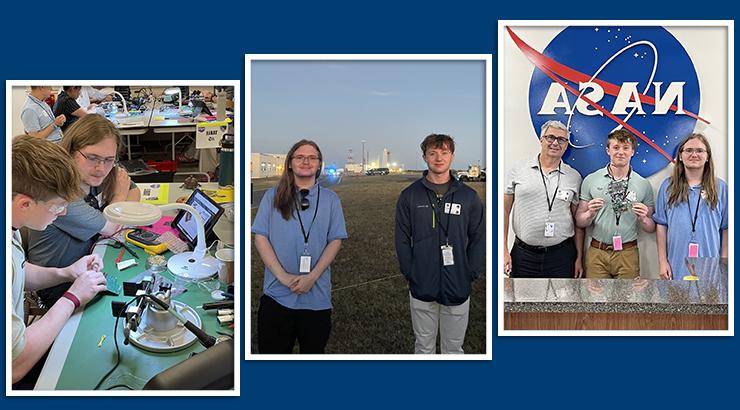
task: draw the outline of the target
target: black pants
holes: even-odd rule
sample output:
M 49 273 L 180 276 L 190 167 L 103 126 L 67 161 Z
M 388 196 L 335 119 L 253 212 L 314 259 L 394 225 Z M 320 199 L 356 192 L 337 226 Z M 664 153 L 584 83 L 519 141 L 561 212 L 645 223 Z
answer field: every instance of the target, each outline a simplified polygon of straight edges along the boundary
M 511 278 L 574 278 L 575 274 L 575 262 L 577 254 L 573 238 L 569 238 L 561 244 L 564 246 L 558 248 L 541 252 L 527 249 L 515 242 L 511 251 L 512 265 Z
M 289 354 L 293 352 L 293 348 L 297 339 L 301 354 L 323 354 L 330 335 L 331 325 L 331 309 L 321 310 L 291 309 L 283 306 L 267 295 L 262 295 L 258 311 L 258 347 L 259 353 L 268 354 Z

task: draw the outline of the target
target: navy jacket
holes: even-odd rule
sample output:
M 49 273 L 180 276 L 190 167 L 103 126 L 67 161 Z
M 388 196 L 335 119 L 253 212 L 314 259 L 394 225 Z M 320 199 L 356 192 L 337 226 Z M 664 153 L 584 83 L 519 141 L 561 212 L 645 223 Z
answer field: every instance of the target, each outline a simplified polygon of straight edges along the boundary
M 402 191 L 396 206 L 395 247 L 401 271 L 408 281 L 411 294 L 414 298 L 429 302 L 434 301 L 446 306 L 454 306 L 464 303 L 470 295 L 472 281 L 478 277 L 485 267 L 484 235 L 485 231 L 484 210 L 480 199 L 476 191 L 452 177 L 448 191 L 439 201 L 435 193 L 425 185 L 426 170 L 424 176 Z M 441 246 L 445 245 L 448 240 L 453 249 L 454 265 L 443 266 Z M 459 215 L 453 213 L 457 207 L 459 203 Z M 450 209 L 449 213 L 445 213 L 445 208 Z M 445 229 L 449 235 L 446 239 Z

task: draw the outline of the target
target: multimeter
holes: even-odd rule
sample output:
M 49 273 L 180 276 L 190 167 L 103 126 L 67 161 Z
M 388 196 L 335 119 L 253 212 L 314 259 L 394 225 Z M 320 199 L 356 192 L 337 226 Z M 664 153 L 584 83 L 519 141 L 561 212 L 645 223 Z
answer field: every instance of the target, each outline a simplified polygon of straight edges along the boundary
M 162 244 L 155 242 L 159 237 L 159 235 L 153 232 L 139 229 L 134 229 L 126 232 L 124 236 L 127 241 L 139 247 L 144 249 L 146 253 L 153 254 L 160 254 L 168 250 L 166 244 Z

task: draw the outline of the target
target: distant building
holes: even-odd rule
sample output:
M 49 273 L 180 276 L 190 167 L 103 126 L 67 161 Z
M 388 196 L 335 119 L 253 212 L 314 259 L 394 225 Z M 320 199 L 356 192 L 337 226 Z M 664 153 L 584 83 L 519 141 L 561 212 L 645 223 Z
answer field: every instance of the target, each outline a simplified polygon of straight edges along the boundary
M 345 166 L 345 172 L 350 173 L 363 173 L 363 168 L 362 164 L 358 164 L 352 163 L 353 164 L 347 163 Z
M 382 168 L 383 167 L 390 167 L 391 163 L 390 162 L 390 152 L 388 148 L 384 148 L 383 151 L 382 155 L 382 159 L 380 163 Z
M 286 154 L 251 153 L 251 178 L 267 178 L 282 175 Z

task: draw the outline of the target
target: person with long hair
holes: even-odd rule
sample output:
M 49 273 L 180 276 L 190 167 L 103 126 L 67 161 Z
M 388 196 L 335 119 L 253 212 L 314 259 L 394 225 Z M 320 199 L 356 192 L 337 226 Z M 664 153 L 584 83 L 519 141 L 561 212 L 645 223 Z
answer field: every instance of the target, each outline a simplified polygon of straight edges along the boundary
M 282 175 L 277 186 L 267 190 L 262 199 L 251 230 L 255 235 L 255 246 L 265 266 L 263 290 L 259 305 L 257 328 L 259 353 L 292 353 L 297 340 L 301 353 L 323 353 L 329 338 L 331 326 L 331 264 L 340 249 L 342 240 L 348 237 L 340 200 L 335 193 L 317 183 L 322 169 L 323 157 L 316 142 L 303 139 L 294 144 L 286 156 Z
M 672 176 L 666 179 L 660 186 L 653 218 L 657 225 L 657 242 L 660 277 L 664 279 L 681 279 L 689 274 L 686 257 L 727 257 L 728 221 L 728 188 L 726 183 L 715 175 L 711 148 L 705 136 L 696 132 L 687 136 L 678 147 Z
M 69 203 L 66 215 L 61 215 L 43 231 L 30 230 L 29 236 L 28 258 L 30 262 L 40 266 L 51 267 L 64 267 L 90 252 L 92 246 L 100 234 L 111 235 L 119 230 L 120 226 L 106 221 L 101 211 L 108 205 L 122 201 L 139 201 L 140 191 L 131 180 L 124 169 L 116 166 L 117 156 L 122 143 L 121 135 L 112 123 L 100 115 L 92 114 L 81 118 L 68 128 L 59 144 L 71 157 L 81 176 L 80 187 L 85 197 Z M 57 287 L 37 292 L 43 301 L 48 305 L 56 301 L 64 292 L 69 284 L 64 284 Z

